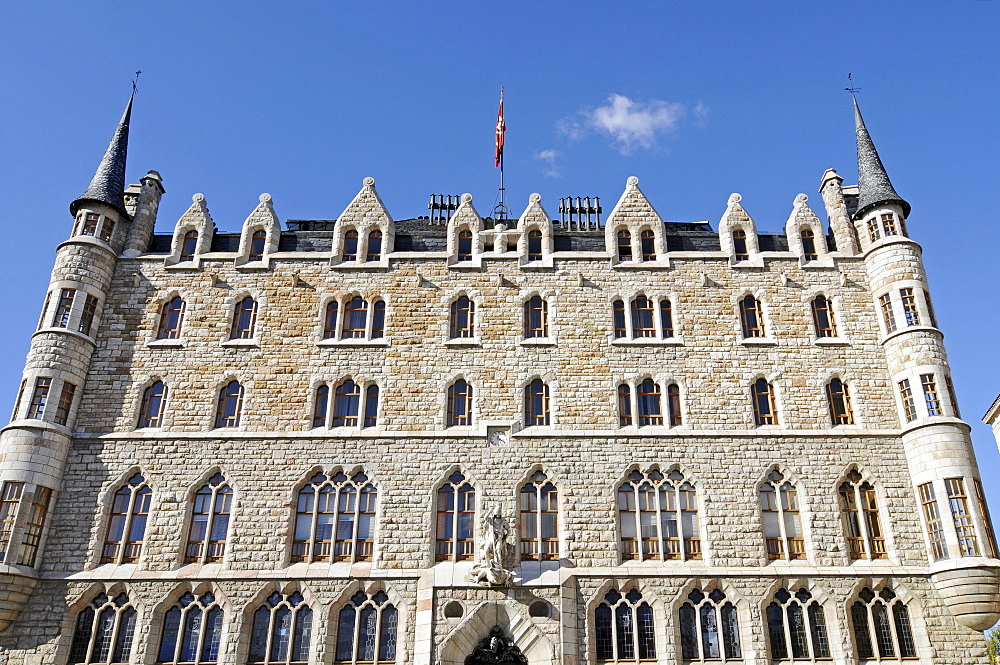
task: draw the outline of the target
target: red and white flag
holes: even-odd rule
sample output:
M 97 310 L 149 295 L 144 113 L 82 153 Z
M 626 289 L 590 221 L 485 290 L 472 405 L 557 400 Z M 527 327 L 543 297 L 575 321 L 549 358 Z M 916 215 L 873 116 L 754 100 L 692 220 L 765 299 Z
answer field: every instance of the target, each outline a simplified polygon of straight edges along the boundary
M 501 96 L 496 127 L 495 146 L 495 167 L 501 166 L 504 144 L 505 125 L 503 107 L 503 92 L 501 89 Z

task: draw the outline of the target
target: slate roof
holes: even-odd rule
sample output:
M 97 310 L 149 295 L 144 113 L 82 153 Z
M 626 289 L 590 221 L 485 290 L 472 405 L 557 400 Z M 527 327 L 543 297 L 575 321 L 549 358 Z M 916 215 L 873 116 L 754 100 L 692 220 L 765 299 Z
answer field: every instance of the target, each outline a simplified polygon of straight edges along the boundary
M 857 143 L 858 177 L 859 194 L 855 216 L 861 216 L 871 208 L 883 203 L 897 203 L 903 208 L 904 216 L 908 216 L 910 212 L 910 205 L 898 195 L 892 185 L 868 132 L 855 98 L 854 105 Z
M 88 202 L 99 202 L 109 205 L 122 214 L 125 218 L 129 217 L 124 205 L 125 174 L 129 128 L 133 97 L 130 97 L 127 106 L 105 153 L 90 183 L 83 194 L 70 204 L 70 212 L 75 216 L 78 209 Z

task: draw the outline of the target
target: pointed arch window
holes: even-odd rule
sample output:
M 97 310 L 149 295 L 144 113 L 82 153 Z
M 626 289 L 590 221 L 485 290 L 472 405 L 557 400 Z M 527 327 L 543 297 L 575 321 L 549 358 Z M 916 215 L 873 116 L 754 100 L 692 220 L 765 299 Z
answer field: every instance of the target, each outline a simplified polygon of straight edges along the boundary
M 652 261 L 656 260 L 655 240 L 655 236 L 652 230 L 647 229 L 640 232 L 640 244 L 642 255 L 642 261 Z
M 126 593 L 119 593 L 113 599 L 102 592 L 78 613 L 70 649 L 69 665 L 106 665 L 110 663 L 125 663 L 130 661 L 132 648 L 135 636 L 138 613 Z
M 263 604 L 259 606 L 253 615 L 248 658 L 248 663 L 260 663 L 266 665 L 306 665 L 309 659 L 310 644 L 312 629 L 312 610 L 304 601 L 302 594 L 297 591 L 285 596 L 277 592 L 271 594 Z
M 452 302 L 451 306 L 450 327 L 450 338 L 473 338 L 475 335 L 475 304 L 467 295 L 462 295 Z
M 359 471 L 349 478 L 341 470 L 331 476 L 318 471 L 298 493 L 295 521 L 295 531 L 291 555 L 291 562 L 342 561 L 371 561 L 373 556 L 375 520 L 377 505 L 377 490 L 365 473 Z
M 633 257 L 631 241 L 631 235 L 628 230 L 623 228 L 618 230 L 616 234 L 618 260 L 622 262 L 627 261 L 631 261 Z
M 135 474 L 114 495 L 101 559 L 101 563 L 135 563 L 140 557 L 152 496 L 152 491 L 141 474 Z
M 597 661 L 603 663 L 635 663 L 656 658 L 654 617 L 652 608 L 637 589 L 632 589 L 624 596 L 612 588 L 605 596 L 594 612 Z
M 559 551 L 558 542 L 558 493 L 555 486 L 542 471 L 536 471 L 522 488 L 519 494 L 521 532 L 520 537 L 520 552 L 522 560 L 554 560 L 558 558 Z
M 689 593 L 686 600 L 678 610 L 681 639 L 681 648 L 683 661 L 696 663 L 720 661 L 741 661 L 742 655 L 740 643 L 737 607 L 727 598 L 722 590 L 717 588 L 706 594 L 696 588 Z
M 813 299 L 811 305 L 815 333 L 818 338 L 831 338 L 837 336 L 836 324 L 832 304 L 825 296 L 821 295 Z
M 258 261 L 263 259 L 266 245 L 266 232 L 263 230 L 257 230 L 251 235 L 250 249 L 248 259 L 251 261 Z
M 618 509 L 622 556 L 622 560 L 679 560 L 698 559 L 702 557 L 696 490 L 680 471 L 674 470 L 665 475 L 655 467 L 645 474 L 637 470 L 632 471 L 618 489 Z
M 785 588 L 781 588 L 775 594 L 774 599 L 766 609 L 767 628 L 772 661 L 807 661 L 812 662 L 816 659 L 830 658 L 831 654 L 824 609 L 806 588 L 800 588 L 793 595 Z
M 178 339 L 181 335 L 182 327 L 186 304 L 180 296 L 176 296 L 162 306 L 161 311 L 159 325 L 157 335 L 157 339 Z
M 740 229 L 735 229 L 732 233 L 732 237 L 734 256 L 737 261 L 749 260 L 749 256 L 747 246 L 747 240 L 746 233 Z
M 540 379 L 533 379 L 524 389 L 524 410 L 525 426 L 550 426 L 550 409 L 549 386 Z
M 472 246 L 473 236 L 471 231 L 467 229 L 463 229 L 458 233 L 457 240 L 457 261 L 462 262 L 472 261 Z
M 540 230 L 536 229 L 531 229 L 527 234 L 527 261 L 537 261 L 542 260 L 542 234 Z
M 447 427 L 462 426 L 472 426 L 473 386 L 463 379 L 457 379 L 447 390 Z
M 189 591 L 183 594 L 164 615 L 160 645 L 156 663 L 175 665 L 214 665 L 219 659 L 224 618 L 224 612 L 213 593 L 206 592 L 197 597 Z
M 221 389 L 219 394 L 215 424 L 215 428 L 230 428 L 239 426 L 244 395 L 244 390 L 238 381 L 233 380 Z
M 199 489 L 195 495 L 187 546 L 185 552 L 185 563 L 210 563 L 219 562 L 224 559 L 232 505 L 233 492 L 221 473 L 216 473 Z
M 778 417 L 773 386 L 763 378 L 759 378 L 751 385 L 751 393 L 754 415 L 755 426 L 778 425 Z
M 761 338 L 766 336 L 761 305 L 759 301 L 751 295 L 748 295 L 740 301 L 740 316 L 743 338 Z
M 252 297 L 248 296 L 238 302 L 234 311 L 231 333 L 231 339 L 252 339 L 254 336 L 257 313 L 258 308 L 257 303 Z
M 832 423 L 834 426 L 841 425 L 850 425 L 854 424 L 853 413 L 848 385 L 838 378 L 834 378 L 827 384 L 826 389 L 828 404 Z
M 162 426 L 162 419 L 168 390 L 164 383 L 158 380 L 144 390 L 140 408 L 138 423 L 138 428 L 157 428 Z
M 383 235 L 380 229 L 374 229 L 368 234 L 366 261 L 380 261 L 382 254 L 382 247 Z
M 470 560 L 474 558 L 475 548 L 474 536 L 475 524 L 476 502 L 475 490 L 462 473 L 456 470 L 439 489 L 437 493 L 437 519 L 435 560 L 440 561 L 455 561 Z
M 917 653 L 912 631 L 908 607 L 892 590 L 886 587 L 877 594 L 869 587 L 865 587 L 860 593 L 857 601 L 852 604 L 850 612 L 857 654 L 860 659 L 876 662 L 896 662 L 898 658 L 917 658 Z
M 380 590 L 371 596 L 361 591 L 354 594 L 338 615 L 337 639 L 334 663 L 394 663 L 396 659 L 398 612 L 384 591 Z
M 199 234 L 197 230 L 190 230 L 185 233 L 181 245 L 181 250 L 179 258 L 181 262 L 193 260 L 196 252 Z
M 544 338 L 548 337 L 548 310 L 547 301 L 537 294 L 524 303 L 524 338 Z
M 815 237 L 813 231 L 807 227 L 803 227 L 800 231 L 800 238 L 803 254 L 805 261 L 810 261 L 817 260 L 818 256 L 815 243 Z
M 759 498 L 761 507 L 767 557 L 771 560 L 785 559 L 790 560 L 806 559 L 804 538 L 801 524 L 798 491 L 792 480 L 776 469 L 769 473 L 766 480 L 759 488 Z
M 342 253 L 342 261 L 357 261 L 358 245 L 358 240 L 359 238 L 357 230 L 351 228 L 346 231 L 344 237 Z
M 887 559 L 885 539 L 881 523 L 876 489 L 855 470 L 848 472 L 846 479 L 839 487 L 840 503 L 849 556 L 852 560 L 863 559 Z

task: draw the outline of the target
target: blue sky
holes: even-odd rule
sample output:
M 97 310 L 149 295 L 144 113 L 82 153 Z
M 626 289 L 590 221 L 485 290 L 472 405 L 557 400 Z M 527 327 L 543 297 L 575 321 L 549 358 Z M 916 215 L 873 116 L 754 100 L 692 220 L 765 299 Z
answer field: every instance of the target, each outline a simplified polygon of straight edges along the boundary
M 472 192 L 481 211 L 492 206 L 496 185 L 492 147 L 498 88 L 506 86 L 508 191 L 515 212 L 537 191 L 552 214 L 560 196 L 599 196 L 611 205 L 633 174 L 665 220 L 719 220 L 729 194 L 737 190 L 762 231 L 781 231 L 797 192 L 806 192 L 819 209 L 818 181 L 825 168 L 836 168 L 850 184 L 856 180 L 852 114 L 845 75 L 852 71 L 866 120 L 896 188 L 913 205 L 909 231 L 924 246 L 924 256 L 964 415 L 970 423 L 994 515 L 1000 517 L 1000 456 L 990 430 L 978 420 L 1000 390 L 998 348 L 997 177 L 1000 46 L 996 37 L 1000 2 L 911 3 L 483 2 L 231 3 L 5 3 L 0 68 L 0 208 L 6 233 L 6 277 L 0 284 L 0 405 L 10 408 L 58 243 L 71 231 L 68 203 L 84 190 L 126 101 L 133 70 L 143 70 L 133 116 L 128 180 L 135 183 L 149 168 L 161 171 L 166 189 L 158 229 L 169 232 L 196 192 L 203 192 L 219 229 L 236 231 L 263 191 L 271 193 L 280 218 L 336 218 L 370 174 L 394 218 L 425 215 L 428 194 Z

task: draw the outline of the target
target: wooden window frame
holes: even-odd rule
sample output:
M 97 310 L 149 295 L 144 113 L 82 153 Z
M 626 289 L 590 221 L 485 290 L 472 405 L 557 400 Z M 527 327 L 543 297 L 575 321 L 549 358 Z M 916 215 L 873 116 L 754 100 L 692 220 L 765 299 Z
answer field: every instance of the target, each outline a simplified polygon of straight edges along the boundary
M 360 470 L 349 477 L 342 471 L 328 474 L 321 471 L 311 477 L 296 494 L 291 555 L 290 563 L 339 562 L 373 562 L 376 537 L 378 506 L 378 488 L 369 476 Z
M 19 507 L 24 491 L 25 483 L 18 481 L 4 481 L 0 489 L 0 563 L 3 563 L 9 550 L 18 514 Z
M 258 312 L 258 303 L 253 297 L 248 295 L 236 303 L 234 310 L 230 339 L 234 340 L 241 339 L 254 339 L 256 335 L 256 323 Z
M 534 295 L 525 302 L 523 306 L 524 314 L 523 318 L 524 328 L 524 337 L 527 339 L 548 338 L 549 334 L 548 323 L 548 305 L 547 300 L 538 295 Z
M 44 417 L 49 395 L 52 385 L 52 378 L 48 377 L 36 377 L 34 386 L 26 417 L 28 419 L 42 420 Z
M 936 378 L 934 373 L 920 374 L 921 386 L 924 398 L 924 401 L 928 416 L 940 416 L 944 414 L 939 392 L 937 388 Z
M 908 327 L 921 325 L 920 315 L 917 306 L 914 288 L 900 288 L 900 298 L 902 305 L 905 320 Z
M 535 561 L 559 559 L 558 502 L 558 489 L 543 471 L 536 471 L 522 487 L 519 493 L 519 552 L 522 561 L 530 560 Z
M 341 261 L 346 262 L 350 262 L 357 261 L 358 255 L 359 235 L 357 230 L 353 228 L 349 228 L 345 230 L 342 249 Z
M 913 422 L 917 417 L 915 403 L 909 379 L 902 379 L 897 385 L 903 407 L 903 412 L 905 423 Z
M 696 488 L 690 479 L 676 469 L 664 473 L 655 467 L 644 473 L 634 469 L 617 488 L 616 493 L 620 539 L 620 553 L 622 561 L 682 561 L 702 559 L 701 521 Z
M 747 241 L 747 233 L 741 229 L 737 228 L 732 231 L 731 237 L 733 245 L 733 252 L 736 262 L 749 260 L 749 255 Z
M 141 556 L 145 540 L 145 531 L 148 526 L 152 497 L 152 491 L 142 474 L 137 473 L 122 485 L 114 494 L 100 560 L 101 564 L 110 563 L 117 564 L 137 562 Z M 141 525 L 135 531 L 136 518 L 142 518 Z M 119 522 L 116 518 L 120 518 L 121 530 L 116 526 Z
M 763 313 L 763 308 L 761 302 L 755 297 L 749 294 L 740 300 L 739 305 L 741 329 L 743 334 L 743 339 L 757 339 L 766 337 L 766 331 Z
M 882 526 L 881 514 L 879 509 L 877 492 L 873 485 L 864 479 L 856 470 L 851 470 L 838 488 L 842 520 L 847 546 L 848 557 L 852 560 L 862 560 L 887 559 L 886 539 Z
M 680 637 L 679 652 L 684 663 L 739 663 L 743 663 L 739 626 L 739 613 L 736 603 L 729 599 L 721 589 L 716 588 L 706 593 L 699 588 L 694 588 L 687 596 L 685 601 L 678 609 L 677 615 Z
M 241 415 L 245 392 L 241 383 L 233 379 L 220 389 L 217 405 L 215 428 L 234 428 L 239 427 L 241 420 Z
M 464 379 L 459 378 L 449 385 L 447 391 L 446 420 L 446 427 L 468 427 L 473 425 L 473 385 Z
M 843 382 L 840 378 L 835 377 L 826 384 L 826 390 L 828 406 L 832 425 L 835 427 L 841 425 L 851 425 L 855 424 L 849 388 L 847 383 Z
M 160 319 L 157 334 L 157 339 L 179 339 L 182 333 L 183 327 L 183 321 L 186 308 L 186 303 L 180 296 L 176 296 L 165 303 L 161 308 Z M 240 303 L 238 303 L 234 312 L 234 326 L 238 314 Z
M 596 662 L 601 663 L 636 663 L 644 661 L 656 661 L 656 636 L 655 617 L 652 608 L 637 589 L 633 588 L 623 595 L 615 589 L 610 590 L 594 610 L 596 645 Z
M 807 560 L 807 553 L 802 523 L 801 504 L 798 494 L 798 484 L 788 476 L 775 469 L 770 472 L 766 480 L 759 486 L 758 491 L 763 524 L 766 554 L 768 561 L 781 560 Z M 777 535 L 768 535 L 768 514 L 775 516 L 773 526 L 777 527 Z M 800 535 L 789 535 L 790 526 L 792 531 Z
M 548 384 L 540 379 L 535 378 L 524 387 L 524 407 L 525 427 L 538 426 L 549 426 L 551 421 L 550 404 L 550 393 Z M 541 406 L 540 410 L 536 411 L 535 406 Z M 536 405 L 536 398 L 541 401 Z
M 645 229 L 640 232 L 640 238 L 641 258 L 643 262 L 655 261 L 657 257 L 655 245 L 655 233 L 649 229 Z
M 451 339 L 471 339 L 475 338 L 475 301 L 467 295 L 463 294 L 453 300 L 450 307 L 450 311 L 449 330 Z
M 817 338 L 834 338 L 838 336 L 833 306 L 829 298 L 822 294 L 811 300 L 811 308 L 815 333 Z
M 886 328 L 886 334 L 891 334 L 896 332 L 898 328 L 893 309 L 891 297 L 888 292 L 879 297 L 879 301 L 884 323 Z
M 476 490 L 461 472 L 455 471 L 436 491 L 436 518 L 435 561 L 449 561 L 453 562 L 473 560 L 475 556 L 476 534 Z M 468 536 L 460 535 L 464 531 Z
M 943 522 L 940 515 L 940 511 L 932 481 L 922 484 L 917 487 L 925 527 L 927 532 L 931 550 L 931 557 L 934 562 L 949 558 L 948 551 L 944 535 Z
M 382 249 L 383 235 L 380 229 L 373 229 L 369 232 L 366 244 L 366 261 L 370 262 L 375 261 L 380 261 L 382 257 Z M 373 252 L 373 246 L 376 250 Z
M 963 477 L 944 478 L 950 512 L 952 516 L 961 556 L 980 556 L 980 548 L 972 513 L 970 507 Z
M 456 262 L 471 262 L 473 255 L 473 235 L 470 229 L 464 228 L 458 231 L 456 242 Z
M 56 424 L 66 426 L 70 415 L 77 386 L 71 382 L 63 381 L 59 399 L 56 406 L 56 410 L 53 419 Z
M 627 262 L 633 260 L 633 252 L 631 242 L 631 234 L 629 230 L 625 228 L 619 228 L 616 232 L 616 248 L 617 258 L 619 262 Z
M 755 427 L 778 425 L 779 421 L 774 386 L 764 378 L 758 378 L 751 386 L 751 395 Z M 766 405 L 767 411 L 763 410 Z
M 91 337 L 92 328 L 99 300 L 97 297 L 91 294 L 86 294 L 84 305 L 81 312 L 80 320 L 78 326 L 78 332 Z
M 224 560 L 227 547 L 229 528 L 231 524 L 233 490 L 221 473 L 216 473 L 200 488 L 195 493 L 189 525 L 186 548 L 184 554 L 184 563 L 218 563 Z M 197 533 L 200 523 L 204 523 L 204 529 L 199 538 Z M 222 538 L 216 537 L 221 533 Z M 220 523 L 224 524 L 218 529 Z
M 57 303 L 55 312 L 52 319 L 50 327 L 59 328 L 68 328 L 69 323 L 73 308 L 77 289 L 69 288 L 62 288 Z
M 772 662 L 807 661 L 827 660 L 831 658 L 831 649 L 824 605 L 816 600 L 808 590 L 801 586 L 794 594 L 783 586 L 774 594 L 772 602 L 764 609 L 764 619 L 768 635 L 769 654 Z
M 180 262 L 185 262 L 193 260 L 197 252 L 197 247 L 199 236 L 199 231 L 191 229 L 186 232 L 181 242 L 181 248 L 178 260 Z
M 222 641 L 225 612 L 213 593 L 206 592 L 196 597 L 189 591 L 181 595 L 163 614 L 161 636 L 156 663 L 166 665 L 215 665 L 219 660 L 222 653 Z
M 538 229 L 533 228 L 527 232 L 526 237 L 527 261 L 530 262 L 543 260 L 543 253 L 542 241 L 543 239 L 542 232 Z

